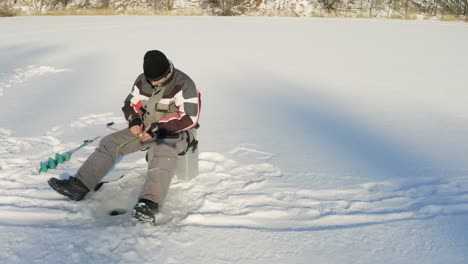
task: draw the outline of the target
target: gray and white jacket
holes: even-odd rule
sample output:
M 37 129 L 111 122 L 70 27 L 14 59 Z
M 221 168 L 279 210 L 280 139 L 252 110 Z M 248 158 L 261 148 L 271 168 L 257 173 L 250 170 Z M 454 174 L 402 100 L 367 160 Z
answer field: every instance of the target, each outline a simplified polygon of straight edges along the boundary
M 144 124 L 145 128 L 150 127 L 150 131 L 154 134 L 165 135 L 198 128 L 198 122 L 200 114 L 201 100 L 200 92 L 196 88 L 195 84 L 190 77 L 178 69 L 174 68 L 173 73 L 166 82 L 158 86 L 153 86 L 148 82 L 143 74 L 138 76 L 129 95 L 124 101 L 124 105 L 122 109 L 130 127 L 135 125 Z

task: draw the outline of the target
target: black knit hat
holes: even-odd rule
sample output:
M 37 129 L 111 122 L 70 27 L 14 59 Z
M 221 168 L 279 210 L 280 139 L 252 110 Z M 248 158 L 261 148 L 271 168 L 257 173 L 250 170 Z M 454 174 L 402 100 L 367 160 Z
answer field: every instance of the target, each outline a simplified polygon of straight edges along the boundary
M 145 54 L 144 59 L 143 68 L 146 79 L 151 80 L 158 80 L 162 78 L 170 72 L 170 63 L 165 55 L 161 51 L 157 50 L 150 50 Z

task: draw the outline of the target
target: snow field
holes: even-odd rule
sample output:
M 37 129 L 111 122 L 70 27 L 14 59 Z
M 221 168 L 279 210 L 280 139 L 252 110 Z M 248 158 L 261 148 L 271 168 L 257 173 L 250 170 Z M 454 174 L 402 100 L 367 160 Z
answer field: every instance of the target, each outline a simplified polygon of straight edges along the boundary
M 425 22 L 322 19 L 143 17 L 22 17 L 0 20 L 0 90 L 0 249 L 0 263 L 246 263 L 367 263 L 458 263 L 465 263 L 467 245 L 468 181 L 466 79 L 466 24 Z M 153 227 L 136 224 L 128 214 L 112 217 L 107 213 L 116 208 L 130 210 L 137 199 L 147 170 L 143 152 L 123 158 L 104 180 L 122 179 L 107 184 L 81 202 L 72 202 L 52 191 L 46 182 L 49 177 L 65 178 L 73 175 L 95 148 L 96 142 L 75 153 L 72 160 L 45 174 L 34 175 L 39 162 L 76 147 L 84 140 L 112 133 L 106 124 L 113 121 L 118 129 L 126 126 L 119 109 L 141 67 L 141 55 L 154 47 L 166 51 L 177 65 L 194 79 L 202 92 L 203 107 L 200 134 L 200 175 L 189 182 L 173 181 L 166 204 L 159 215 L 160 225 Z M 153 28 L 158 28 L 158 34 L 147 34 Z

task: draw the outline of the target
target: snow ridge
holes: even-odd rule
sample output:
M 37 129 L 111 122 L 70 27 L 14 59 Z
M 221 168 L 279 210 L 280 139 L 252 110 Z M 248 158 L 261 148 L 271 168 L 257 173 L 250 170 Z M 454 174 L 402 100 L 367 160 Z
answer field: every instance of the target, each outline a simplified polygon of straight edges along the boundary
M 18 68 L 14 70 L 12 74 L 6 75 L 0 82 L 0 96 L 3 96 L 4 89 L 9 89 L 15 85 L 23 83 L 28 81 L 33 77 L 45 75 L 65 72 L 69 72 L 69 69 L 57 69 L 53 67 L 49 66 L 37 66 L 31 65 L 24 68 Z
M 455 181 L 435 182 L 429 178 L 415 182 L 371 182 L 344 189 L 311 189 L 288 188 L 275 183 L 275 177 L 284 177 L 278 169 L 268 163 L 241 166 L 219 154 L 213 153 L 202 153 L 200 165 L 204 170 L 202 174 L 190 183 L 190 193 L 197 194 L 196 199 L 201 206 L 190 212 L 180 224 L 213 227 L 228 227 L 263 229 L 281 231 L 318 230 L 333 228 L 342 228 L 403 220 L 429 218 L 441 215 L 468 213 L 468 180 L 463 176 Z M 210 192 L 205 191 L 207 186 Z

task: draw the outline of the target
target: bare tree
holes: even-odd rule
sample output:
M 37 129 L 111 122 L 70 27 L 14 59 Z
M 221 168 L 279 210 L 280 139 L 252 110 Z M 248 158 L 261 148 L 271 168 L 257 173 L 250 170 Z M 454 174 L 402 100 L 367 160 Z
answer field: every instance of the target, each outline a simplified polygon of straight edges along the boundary
M 15 16 L 16 14 L 12 7 L 12 4 L 10 3 L 6 0 L 0 0 L 0 17 L 8 17 Z
M 31 1 L 34 11 L 41 12 L 45 11 L 50 8 L 56 6 L 59 2 L 59 0 L 33 0 Z
M 374 8 L 375 2 L 377 0 L 368 0 L 370 1 L 369 16 L 372 17 L 372 12 Z
M 322 4 L 323 7 L 327 12 L 336 11 L 338 4 L 342 3 L 341 2 L 341 0 L 318 0 L 319 3 Z
M 110 5 L 110 0 L 101 0 L 101 7 L 104 8 L 108 8 Z M 69 0 L 64 0 L 67 1 Z
M 235 15 L 238 13 L 236 11 L 240 12 L 245 11 L 245 5 L 249 2 L 245 0 L 205 0 L 202 5 L 213 5 L 219 8 L 221 11 L 220 15 L 225 16 L 230 16 Z
M 151 4 L 154 11 L 168 10 L 169 11 L 173 9 L 174 1 L 175 0 L 152 0 Z
M 405 0 L 405 6 L 404 4 L 405 12 L 405 19 L 408 19 L 409 2 L 409 0 Z
M 468 6 L 468 0 L 464 0 L 464 8 L 463 15 L 467 16 Z
M 225 16 L 229 16 L 234 14 L 232 12 L 234 7 L 238 1 L 234 0 L 217 0 L 218 4 L 221 9 L 221 15 Z

